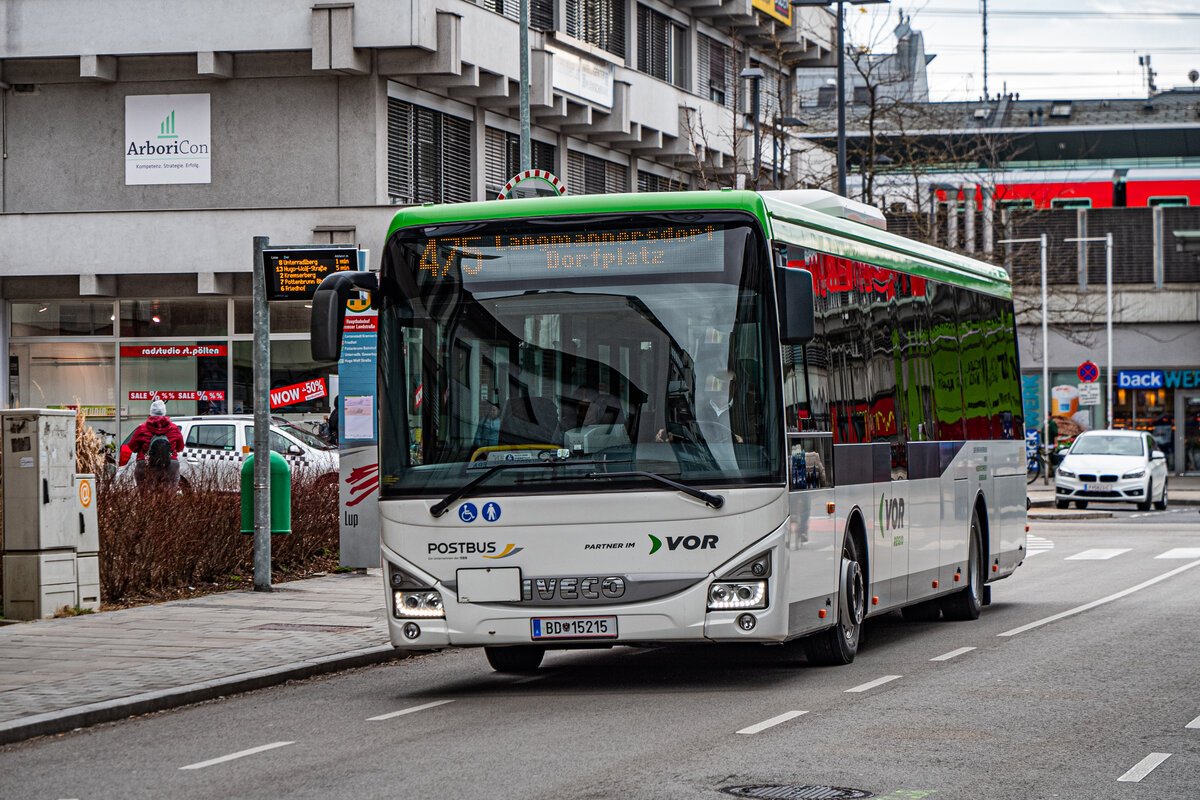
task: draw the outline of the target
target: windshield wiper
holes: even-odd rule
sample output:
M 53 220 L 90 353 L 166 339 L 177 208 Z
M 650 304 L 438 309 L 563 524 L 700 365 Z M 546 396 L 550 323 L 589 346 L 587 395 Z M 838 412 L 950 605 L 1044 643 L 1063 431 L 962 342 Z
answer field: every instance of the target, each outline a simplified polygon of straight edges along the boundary
M 719 509 L 723 506 L 725 501 L 723 496 L 713 494 L 683 484 L 656 473 L 640 471 L 614 473 L 598 472 L 591 473 L 586 477 L 593 478 L 621 478 L 642 477 L 649 478 L 702 501 L 714 509 Z
M 451 505 L 458 500 L 468 495 L 475 488 L 499 472 L 510 469 L 558 468 L 558 467 L 592 465 L 599 463 L 593 460 L 577 461 L 572 461 L 565 459 L 556 459 L 552 460 L 513 462 L 503 463 L 490 468 L 461 487 L 455 490 L 430 508 L 431 515 L 436 518 L 444 515 Z

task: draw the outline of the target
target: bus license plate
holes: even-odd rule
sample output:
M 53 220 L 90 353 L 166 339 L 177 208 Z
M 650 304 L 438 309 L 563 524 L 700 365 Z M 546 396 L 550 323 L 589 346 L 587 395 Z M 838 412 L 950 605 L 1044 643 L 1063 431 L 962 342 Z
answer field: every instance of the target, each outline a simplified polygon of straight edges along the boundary
M 537 618 L 531 619 L 531 640 L 617 638 L 617 618 L 613 616 L 600 616 L 598 617 L 571 617 Z

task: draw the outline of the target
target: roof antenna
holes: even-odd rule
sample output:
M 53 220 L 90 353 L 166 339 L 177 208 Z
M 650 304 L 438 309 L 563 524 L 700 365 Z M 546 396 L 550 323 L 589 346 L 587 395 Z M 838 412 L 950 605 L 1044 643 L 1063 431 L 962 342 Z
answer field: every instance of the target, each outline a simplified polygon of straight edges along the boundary
M 1156 73 L 1151 67 L 1151 55 L 1147 54 L 1144 56 L 1139 56 L 1138 60 L 1139 66 L 1143 66 L 1145 76 L 1147 83 L 1148 97 L 1152 97 L 1158 92 L 1155 83 Z

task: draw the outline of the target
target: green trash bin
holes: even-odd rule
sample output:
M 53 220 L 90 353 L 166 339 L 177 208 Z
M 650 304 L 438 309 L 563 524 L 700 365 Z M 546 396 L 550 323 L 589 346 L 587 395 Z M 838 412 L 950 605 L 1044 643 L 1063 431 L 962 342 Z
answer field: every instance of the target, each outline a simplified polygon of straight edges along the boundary
M 291 480 L 290 469 L 284 457 L 276 452 L 270 451 L 270 533 L 275 534 L 290 534 L 291 530 L 290 522 L 291 514 L 290 502 L 291 488 Z M 254 455 L 250 454 L 245 460 L 241 469 L 241 529 L 244 534 L 254 534 Z

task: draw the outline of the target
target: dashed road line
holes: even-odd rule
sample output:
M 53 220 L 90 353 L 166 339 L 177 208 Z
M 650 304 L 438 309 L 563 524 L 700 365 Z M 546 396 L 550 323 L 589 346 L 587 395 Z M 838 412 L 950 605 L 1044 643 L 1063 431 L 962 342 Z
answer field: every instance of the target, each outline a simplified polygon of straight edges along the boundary
M 1200 548 L 1175 548 L 1167 551 L 1155 557 L 1157 559 L 1200 559 Z
M 1143 779 L 1151 772 L 1169 758 L 1173 754 L 1167 753 L 1151 753 L 1117 779 L 1120 782 L 1139 782 Z
M 777 716 L 739 730 L 735 733 L 746 735 L 752 735 L 808 713 L 807 711 L 794 710 L 783 713 Z
M 1131 548 L 1099 548 L 1097 549 L 1090 549 L 1065 558 L 1064 560 L 1106 560 L 1131 551 Z
M 962 647 L 946 653 L 930 659 L 930 661 L 946 661 L 976 649 L 975 647 Z
M 880 678 L 852 688 L 845 690 L 846 693 L 851 693 L 864 692 L 892 681 L 902 678 L 904 676 L 898 675 L 887 675 Z
M 1119 599 L 1170 578 L 1187 570 L 1200 565 L 1200 559 L 1169 571 L 1149 580 L 1111 595 L 1048 617 L 1027 624 L 998 634 L 1001 637 L 1010 637 L 1082 612 Z
M 241 758 L 274 749 L 294 744 L 292 741 L 280 741 L 252 748 L 216 758 L 180 767 L 179 770 L 193 770 L 200 769 Z
M 441 700 L 427 703 L 388 713 L 383 714 L 369 718 L 365 721 L 382 721 L 432 708 L 454 702 L 454 700 Z
M 1200 715 L 1190 722 L 1184 727 L 1187 729 L 1200 729 Z

